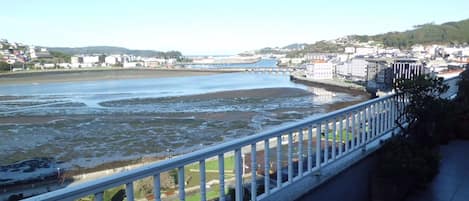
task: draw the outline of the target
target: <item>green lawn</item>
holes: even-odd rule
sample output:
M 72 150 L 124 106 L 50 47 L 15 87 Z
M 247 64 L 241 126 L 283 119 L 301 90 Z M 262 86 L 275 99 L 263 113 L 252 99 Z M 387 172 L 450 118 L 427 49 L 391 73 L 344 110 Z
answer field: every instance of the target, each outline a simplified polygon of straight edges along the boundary
M 234 156 L 228 156 L 230 157 L 225 157 L 224 162 L 224 164 L 225 172 L 234 170 Z M 210 160 L 205 162 L 205 166 L 206 170 L 218 171 L 219 166 L 218 165 L 218 159 L 214 160 Z M 184 168 L 189 169 L 199 169 L 199 163 L 193 163 L 195 164 L 188 165 Z
M 206 193 L 206 199 L 208 200 L 212 199 L 220 197 L 219 196 L 219 187 L 220 186 L 216 185 L 208 191 Z M 197 193 L 186 197 L 186 201 L 200 201 L 200 192 Z M 225 189 L 225 194 L 227 193 Z
M 199 164 L 198 162 L 185 166 L 185 180 L 189 180 L 186 187 L 200 186 L 200 179 Z M 206 169 L 206 182 L 208 182 L 212 180 L 218 180 L 219 178 L 218 168 L 219 168 L 218 164 L 218 160 L 216 159 L 217 160 L 212 160 L 206 161 L 205 165 Z M 234 156 L 229 156 L 224 159 L 225 179 L 229 179 L 233 177 L 234 163 Z
M 348 139 L 350 139 L 349 140 L 353 138 L 351 130 L 348 134 L 348 138 L 347 137 L 347 132 L 344 128 L 340 134 L 340 132 L 339 130 L 335 137 L 336 141 L 340 140 L 340 136 L 342 135 L 342 141 L 344 142 Z M 334 138 L 333 131 L 330 131 L 328 136 L 328 140 L 333 140 Z M 369 129 L 367 125 L 366 130 L 366 132 L 369 132 Z M 362 129 L 360 129 L 360 132 L 362 132 Z

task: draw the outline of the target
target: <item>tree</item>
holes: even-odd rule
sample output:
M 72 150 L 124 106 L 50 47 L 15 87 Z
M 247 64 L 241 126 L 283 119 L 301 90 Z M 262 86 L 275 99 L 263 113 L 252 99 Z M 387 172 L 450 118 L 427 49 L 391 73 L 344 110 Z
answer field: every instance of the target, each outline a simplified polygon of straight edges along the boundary
M 10 71 L 10 69 L 11 65 L 5 62 L 1 61 L 0 62 L 0 71 Z
M 445 84 L 443 78 L 432 77 L 428 75 L 423 75 L 412 80 L 406 79 L 398 80 L 395 89 L 397 95 L 405 104 L 399 119 L 405 121 L 396 121 L 396 122 L 404 132 L 404 135 L 408 137 L 410 140 L 422 145 L 431 147 L 437 145 L 441 139 L 446 133 L 443 133 L 447 127 L 450 116 L 448 111 L 452 104 L 448 100 L 441 97 L 441 95 L 447 91 L 449 87 Z M 405 127 L 401 122 L 405 122 L 409 125 Z
M 61 52 L 55 51 L 50 51 L 50 53 L 53 57 L 57 59 L 61 62 L 63 62 L 70 63 L 71 61 L 71 55 Z

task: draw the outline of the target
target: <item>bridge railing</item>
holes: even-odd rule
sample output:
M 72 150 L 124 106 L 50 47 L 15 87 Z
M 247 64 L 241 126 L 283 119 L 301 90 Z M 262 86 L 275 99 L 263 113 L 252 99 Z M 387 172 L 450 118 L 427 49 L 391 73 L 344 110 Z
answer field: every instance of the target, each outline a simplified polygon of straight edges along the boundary
M 130 201 L 134 201 L 134 184 L 140 180 L 149 177 L 153 178 L 152 195 L 157 201 L 169 198 L 162 196 L 162 173 L 176 169 L 177 179 L 177 198 L 184 201 L 191 194 L 186 186 L 185 175 L 189 166 L 198 168 L 198 183 L 195 187 L 201 200 L 206 200 L 214 194 L 221 200 L 227 200 L 226 188 L 233 185 L 235 200 L 240 201 L 247 197 L 251 200 L 261 200 L 270 196 L 277 191 L 284 189 L 297 180 L 312 174 L 320 172 L 323 167 L 340 160 L 348 160 L 346 156 L 350 153 L 363 149 L 366 145 L 388 133 L 396 128 L 395 121 L 405 102 L 394 95 L 382 97 L 370 100 L 316 117 L 309 118 L 264 132 L 219 144 L 173 158 L 89 182 L 75 185 L 28 199 L 29 200 L 74 200 L 92 195 L 95 200 L 103 200 L 104 192 L 112 188 L 124 185 L 126 197 Z M 217 169 L 217 178 L 212 178 L 219 187 L 216 192 L 208 192 L 207 169 L 208 163 Z M 228 157 L 234 158 L 234 165 L 233 176 L 229 177 L 225 166 Z M 194 162 L 198 166 L 191 166 Z

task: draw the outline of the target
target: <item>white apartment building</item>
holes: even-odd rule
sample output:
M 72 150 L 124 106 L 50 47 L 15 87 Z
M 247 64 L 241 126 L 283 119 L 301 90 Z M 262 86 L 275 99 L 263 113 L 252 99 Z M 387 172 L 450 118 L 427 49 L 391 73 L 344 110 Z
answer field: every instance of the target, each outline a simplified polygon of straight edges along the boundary
M 310 53 L 309 54 L 305 54 L 304 56 L 304 60 L 308 61 L 317 60 L 325 61 L 329 59 L 328 58 L 326 54 Z
M 365 59 L 354 59 L 348 64 L 350 65 L 349 70 L 350 68 L 350 75 L 353 80 L 365 80 L 366 76 L 366 72 L 368 63 Z
M 348 62 L 337 65 L 336 72 L 339 77 L 345 77 L 349 79 L 356 80 L 365 80 L 366 76 L 366 72 L 368 63 L 365 59 L 355 58 Z
M 329 79 L 333 79 L 333 73 L 334 65 L 331 63 L 316 63 L 314 64 L 308 64 L 306 67 L 306 76 L 309 78 L 318 80 Z
M 82 57 L 78 56 L 72 56 L 71 59 L 71 64 L 77 64 L 82 63 Z
M 122 60 L 120 58 L 120 56 L 112 55 L 105 57 L 105 64 L 108 65 L 115 65 L 121 62 L 118 61 Z
M 377 53 L 377 48 L 375 47 L 357 47 L 355 51 L 355 55 L 360 56 L 362 56 L 373 55 Z
M 344 53 L 351 54 L 355 53 L 355 47 L 345 47 Z
M 126 68 L 142 67 L 145 65 L 141 62 L 125 62 L 127 63 L 123 63 L 123 67 Z
M 302 63 L 306 60 L 303 58 L 292 58 L 291 60 L 291 64 L 297 65 Z
M 166 60 L 165 59 L 153 58 L 146 58 L 148 59 L 143 59 L 144 65 L 146 67 L 156 67 L 166 64 Z
M 99 56 L 83 56 L 83 63 L 91 64 L 98 63 L 99 63 Z

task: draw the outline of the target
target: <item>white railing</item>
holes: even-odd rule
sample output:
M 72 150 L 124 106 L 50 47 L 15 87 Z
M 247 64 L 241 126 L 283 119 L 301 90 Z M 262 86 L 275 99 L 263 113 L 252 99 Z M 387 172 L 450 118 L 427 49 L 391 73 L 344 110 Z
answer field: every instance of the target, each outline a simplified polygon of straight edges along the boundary
M 316 117 L 310 118 L 268 131 L 209 147 L 173 158 L 89 182 L 69 187 L 27 199 L 28 200 L 73 200 L 93 195 L 95 200 L 103 200 L 104 191 L 118 186 L 125 185 L 125 193 L 128 201 L 134 201 L 134 183 L 146 177 L 153 177 L 153 192 L 154 200 L 158 201 L 172 198 L 162 196 L 161 173 L 177 169 L 177 195 L 180 200 L 186 200 L 186 193 L 190 193 L 185 184 L 185 173 L 189 165 L 198 164 L 200 181 L 195 187 L 201 200 L 207 200 L 207 169 L 206 163 L 217 164 L 218 176 L 215 182 L 219 185 L 218 196 L 219 200 L 226 200 L 226 186 L 234 185 L 235 201 L 241 201 L 246 196 L 252 200 L 261 200 L 286 187 L 301 178 L 319 173 L 323 167 L 340 160 L 348 160 L 346 156 L 353 152 L 364 149 L 367 144 L 383 136 L 396 128 L 395 121 L 404 104 L 395 94 L 371 100 Z M 229 157 L 234 157 L 234 178 L 228 178 L 226 173 L 225 161 Z M 456 81 L 450 79 L 452 89 Z M 250 163 L 242 163 L 248 159 L 250 159 Z

